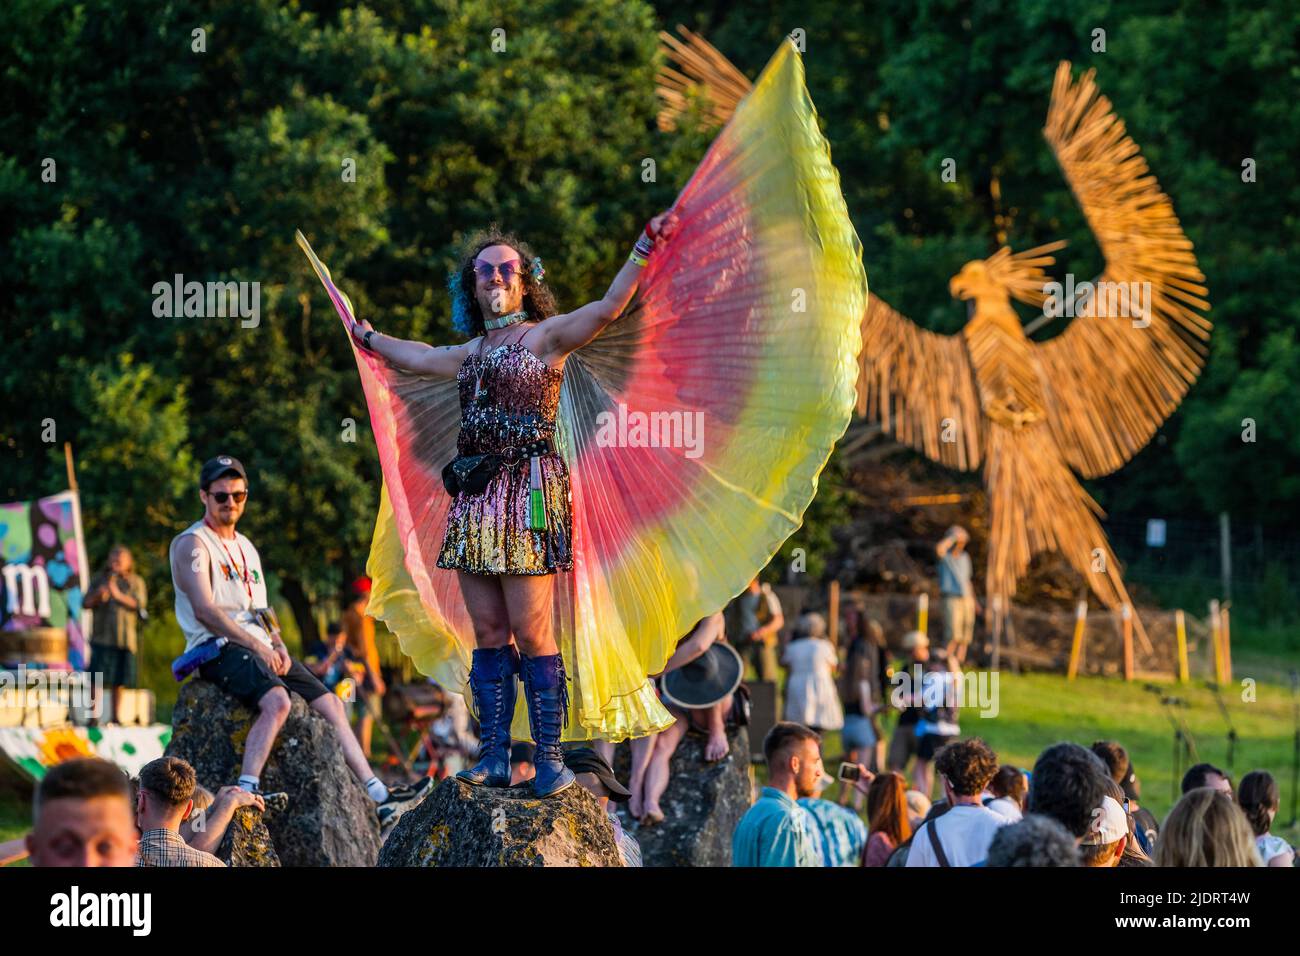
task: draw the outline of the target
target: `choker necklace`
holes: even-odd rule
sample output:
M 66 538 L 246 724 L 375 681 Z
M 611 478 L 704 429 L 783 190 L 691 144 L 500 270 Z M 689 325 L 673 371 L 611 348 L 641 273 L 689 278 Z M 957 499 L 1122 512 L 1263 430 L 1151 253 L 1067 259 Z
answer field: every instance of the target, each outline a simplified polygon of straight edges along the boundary
M 529 319 L 526 311 L 521 310 L 510 314 L 489 318 L 484 318 L 483 323 L 486 330 L 494 330 L 507 327 Z

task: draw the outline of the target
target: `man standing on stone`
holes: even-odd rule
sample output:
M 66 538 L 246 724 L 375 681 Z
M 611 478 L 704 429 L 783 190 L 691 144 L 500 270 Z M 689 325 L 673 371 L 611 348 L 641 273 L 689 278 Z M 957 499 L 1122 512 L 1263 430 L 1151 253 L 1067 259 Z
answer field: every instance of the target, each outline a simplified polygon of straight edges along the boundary
M 948 655 L 959 664 L 964 662 L 974 631 L 977 603 L 972 582 L 973 570 L 970 555 L 964 550 L 970 535 L 963 527 L 953 525 L 937 545 L 939 580 L 944 612 L 945 643 Z
M 227 865 L 212 854 L 189 846 L 180 835 L 179 828 L 192 809 L 196 780 L 194 769 L 180 758 L 162 757 L 149 762 L 140 770 L 136 814 L 140 831 L 138 867 L 178 867 L 223 868 Z
M 824 772 L 820 748 L 820 735 L 803 725 L 778 721 L 764 739 L 764 753 L 768 769 L 768 785 L 763 788 L 759 798 L 741 819 L 733 835 L 732 846 L 733 867 L 821 867 L 821 857 L 813 842 L 814 824 L 807 812 L 796 802 L 799 798 L 814 796 Z
M 137 619 L 143 616 L 147 600 L 147 590 L 143 578 L 134 572 L 131 552 L 124 545 L 116 545 L 110 551 L 105 569 L 94 576 L 89 583 L 84 606 L 93 610 L 90 642 L 92 649 L 91 668 L 102 675 L 103 685 L 112 691 L 111 713 L 114 721 L 120 721 L 122 689 L 137 687 Z
M 235 530 L 249 492 L 246 472 L 238 459 L 223 455 L 205 462 L 199 475 L 199 494 L 205 514 L 172 541 L 170 552 L 177 622 L 186 636 L 187 653 L 205 645 L 216 654 L 199 668 L 200 676 L 258 713 L 245 741 L 240 787 L 260 793 L 259 776 L 290 709 L 289 690 L 297 693 L 333 726 L 348 765 L 375 802 L 381 826 L 386 829 L 427 794 L 434 781 L 427 777 L 412 787 L 390 790 L 374 774 L 349 726 L 343 704 L 300 662 L 292 660 L 269 614 L 266 585 L 258 553 L 250 540 Z

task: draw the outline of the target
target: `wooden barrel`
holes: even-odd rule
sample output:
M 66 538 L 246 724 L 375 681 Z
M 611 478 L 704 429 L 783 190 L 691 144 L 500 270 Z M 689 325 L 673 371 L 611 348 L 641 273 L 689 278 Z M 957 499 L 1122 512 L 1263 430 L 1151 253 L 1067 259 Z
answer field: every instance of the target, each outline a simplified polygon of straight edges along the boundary
M 42 627 L 16 631 L 0 631 L 0 664 L 16 665 L 23 664 L 40 664 L 49 665 L 66 663 L 68 656 L 68 642 L 66 628 Z

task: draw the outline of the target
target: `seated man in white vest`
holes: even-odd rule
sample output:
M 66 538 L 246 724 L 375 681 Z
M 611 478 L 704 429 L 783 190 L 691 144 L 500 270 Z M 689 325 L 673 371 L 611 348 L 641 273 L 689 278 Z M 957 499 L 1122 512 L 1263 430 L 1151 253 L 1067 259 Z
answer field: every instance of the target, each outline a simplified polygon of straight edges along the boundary
M 380 823 L 385 832 L 404 813 L 427 795 L 434 781 L 427 777 L 411 787 L 389 789 L 376 777 L 348 723 L 343 704 L 301 662 L 292 660 L 269 614 L 265 579 L 256 547 L 234 528 L 244 510 L 249 486 L 243 465 L 231 456 L 218 456 L 202 465 L 198 487 L 206 513 L 172 541 L 170 553 L 177 621 L 186 637 L 187 653 L 210 641 L 219 653 L 199 667 L 199 675 L 258 712 L 246 739 L 239 786 L 260 793 L 259 776 L 290 710 L 289 690 L 295 692 L 334 726 L 348 765 L 375 802 Z

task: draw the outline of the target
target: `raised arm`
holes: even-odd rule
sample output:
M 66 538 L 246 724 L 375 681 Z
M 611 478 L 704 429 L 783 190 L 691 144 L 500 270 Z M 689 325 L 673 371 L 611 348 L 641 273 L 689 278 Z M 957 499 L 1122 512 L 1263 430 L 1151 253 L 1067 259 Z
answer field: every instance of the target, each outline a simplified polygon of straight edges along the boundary
M 566 314 L 552 317 L 542 325 L 541 358 L 551 364 L 595 338 L 608 325 L 620 316 L 632 299 L 648 256 L 662 247 L 676 230 L 677 218 L 670 210 L 651 219 L 634 252 L 624 264 L 602 298 L 582 306 Z
M 723 632 L 723 616 L 720 611 L 701 620 L 687 637 L 680 642 L 664 668 L 664 674 L 677 669 L 703 655 L 711 645 L 721 637 Z
M 478 339 L 452 346 L 435 346 L 385 335 L 375 330 L 367 320 L 360 320 L 353 325 L 350 330 L 358 345 L 379 355 L 395 367 L 419 374 L 448 378 L 455 378 L 463 362 Z

